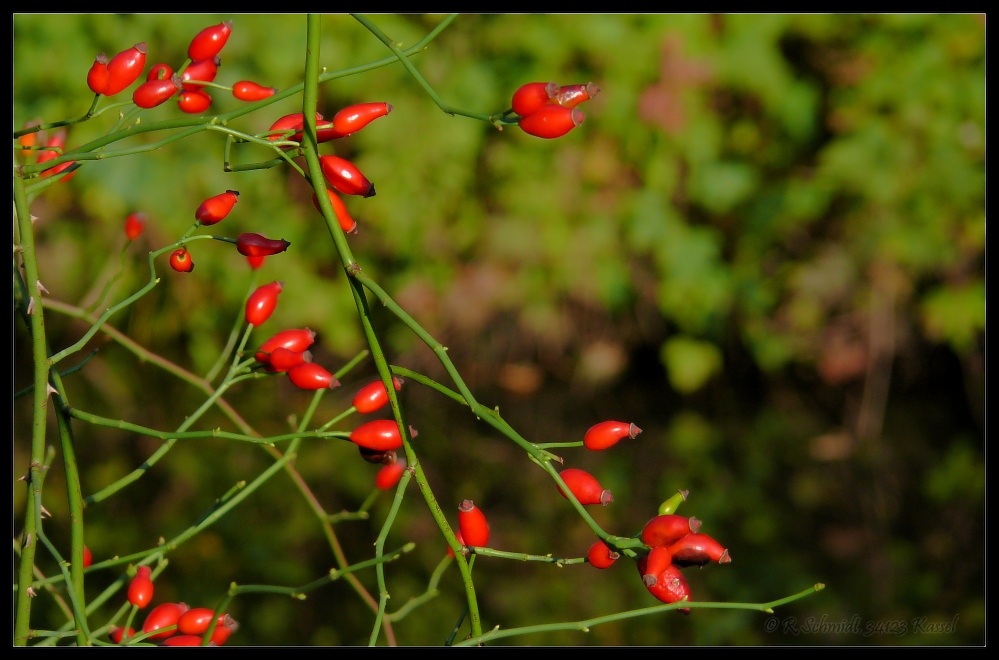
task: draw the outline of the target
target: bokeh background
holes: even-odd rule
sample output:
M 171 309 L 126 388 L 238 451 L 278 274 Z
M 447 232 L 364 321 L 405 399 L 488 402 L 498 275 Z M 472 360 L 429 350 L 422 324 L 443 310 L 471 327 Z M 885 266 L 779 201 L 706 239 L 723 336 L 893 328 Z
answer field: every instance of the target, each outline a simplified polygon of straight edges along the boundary
M 377 197 L 347 200 L 361 231 L 348 239 L 363 268 L 441 342 L 477 396 L 533 442 L 577 442 L 589 426 L 606 418 L 636 422 L 645 432 L 605 452 L 562 450 L 566 465 L 588 469 L 614 492 L 615 503 L 592 513 L 607 531 L 631 536 L 677 488 L 691 491 L 682 509 L 731 550 L 732 564 L 686 570 L 696 600 L 756 602 L 779 598 L 824 581 L 825 591 L 776 611 L 777 629 L 759 612 L 702 610 L 619 621 L 590 629 L 511 638 L 500 644 L 668 645 L 673 644 L 984 644 L 985 15 L 698 15 L 462 15 L 412 61 L 447 104 L 486 115 L 506 109 L 514 89 L 528 81 L 595 82 L 603 92 L 583 106 L 587 121 L 560 140 L 544 140 L 442 112 L 398 64 L 322 85 L 319 110 L 329 116 L 352 102 L 387 101 L 396 109 L 361 132 L 321 149 L 352 159 L 377 186 Z M 146 232 L 129 251 L 111 299 L 119 300 L 148 280 L 144 254 L 180 237 L 200 200 L 226 189 L 241 191 L 239 204 L 217 233 L 253 231 L 291 241 L 292 249 L 265 264 L 260 281 L 285 280 L 277 313 L 250 343 L 283 328 L 309 326 L 317 331 L 316 361 L 336 369 L 365 345 L 347 284 L 306 185 L 289 168 L 223 173 L 223 137 L 203 132 L 150 154 L 90 163 L 31 203 L 43 281 L 54 299 L 85 306 L 118 269 L 124 217 L 137 209 L 151 217 Z M 283 89 L 302 80 L 306 26 L 302 15 L 13 15 L 13 125 L 81 116 L 93 100 L 84 80 L 95 55 L 147 42 L 148 63 L 182 64 L 191 37 L 206 25 L 233 19 L 216 83 L 250 79 Z M 522 451 L 455 403 L 414 384 L 402 392 L 425 471 L 445 512 L 470 497 L 488 514 L 496 549 L 579 558 L 594 540 L 591 532 Z M 297 585 L 324 575 L 334 561 L 316 519 L 287 478 L 280 474 L 222 521 L 171 553 L 155 598 L 213 607 L 230 583 Z M 141 481 L 86 512 L 86 538 L 97 559 L 141 551 L 184 530 L 237 481 L 257 476 L 271 460 L 249 444 L 205 440 L 182 442 Z M 240 312 L 251 274 L 241 256 L 217 241 L 192 244 L 196 271 L 184 276 L 159 263 L 161 285 L 111 323 L 141 345 L 201 375 L 211 368 Z M 474 570 L 485 626 L 502 628 L 587 618 L 656 604 L 627 560 L 605 571 L 480 558 Z M 204 400 L 198 391 L 100 335 L 97 355 L 66 381 L 72 405 L 94 413 L 173 430 Z M 367 644 L 372 612 L 340 581 L 299 601 L 276 595 L 239 598 L 230 609 L 243 626 L 228 644 Z M 345 443 L 304 444 L 297 466 L 328 511 L 353 510 L 369 495 L 376 470 Z M 446 547 L 412 486 L 386 547 L 416 541 L 417 549 L 387 569 L 392 610 L 423 591 Z M 85 496 L 133 470 L 160 441 L 78 423 L 75 427 Z M 281 434 L 312 398 L 281 378 L 237 386 L 226 397 L 262 434 Z M 402 644 L 441 644 L 461 612 L 464 594 L 452 565 L 436 598 L 394 625 Z M 348 15 L 324 16 L 321 62 L 331 71 L 386 57 L 387 49 Z M 433 354 L 377 304 L 374 315 L 394 362 L 448 382 Z M 336 531 L 351 561 L 367 559 L 390 498 L 380 498 L 369 521 L 341 522 Z M 63 477 L 58 458 L 45 481 L 49 536 L 68 549 Z M 405 47 L 422 38 L 443 16 L 376 15 L 374 22 Z M 375 371 L 366 361 L 323 401 L 316 420 L 334 417 Z M 30 397 L 14 402 L 14 477 L 25 473 L 30 433 Z M 300 95 L 234 121 L 239 130 L 258 132 L 302 105 Z M 48 311 L 46 325 L 58 349 L 75 341 L 88 326 Z M 30 384 L 30 347 L 21 321 L 16 322 L 14 390 Z M 109 131 L 113 112 L 69 128 L 71 148 Z M 32 627 L 58 626 L 63 619 L 47 596 L 35 601 Z M 87 577 L 90 598 L 120 574 L 111 569 Z M 172 101 L 143 115 L 144 122 L 182 115 Z M 233 110 L 241 103 L 215 89 L 212 113 Z M 14 534 L 23 520 L 23 484 L 15 483 Z M 245 147 L 233 159 L 245 163 L 270 157 Z M 213 413 L 198 428 L 229 425 Z M 376 590 L 371 570 L 360 578 Z

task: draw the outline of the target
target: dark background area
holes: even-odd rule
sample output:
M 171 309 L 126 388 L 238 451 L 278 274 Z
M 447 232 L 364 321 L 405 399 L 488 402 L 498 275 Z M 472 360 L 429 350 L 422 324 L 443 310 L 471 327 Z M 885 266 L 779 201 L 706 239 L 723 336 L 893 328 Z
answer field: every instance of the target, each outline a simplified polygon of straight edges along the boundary
M 732 553 L 732 564 L 685 570 L 696 600 L 763 602 L 824 582 L 825 591 L 777 610 L 775 631 L 760 612 L 709 610 L 632 618 L 577 632 L 555 632 L 504 639 L 497 644 L 671 645 L 676 644 L 934 645 L 984 644 L 985 334 L 985 15 L 471 15 L 459 17 L 412 62 L 446 103 L 475 113 L 501 112 L 518 86 L 528 81 L 595 82 L 603 92 L 582 106 L 587 121 L 560 140 L 544 140 L 442 112 L 399 64 L 322 84 L 319 109 L 328 117 L 353 102 L 388 101 L 395 110 L 355 135 L 320 147 L 355 162 L 378 187 L 376 197 L 346 201 L 361 230 L 348 241 L 361 266 L 443 345 L 475 395 L 532 442 L 574 442 L 599 420 L 633 421 L 644 433 L 603 452 L 556 450 L 567 466 L 590 470 L 614 495 L 614 503 L 590 513 L 609 533 L 634 535 L 677 488 L 691 491 L 679 513 L 693 516 Z M 285 281 L 276 314 L 249 341 L 254 346 L 282 328 L 316 329 L 315 361 L 335 370 L 365 346 L 347 283 L 306 184 L 289 168 L 223 173 L 223 136 L 205 132 L 142 155 L 91 162 L 31 202 L 41 276 L 53 299 L 85 307 L 124 264 L 109 300 L 118 302 L 147 281 L 146 253 L 178 240 L 201 200 L 226 189 L 241 191 L 239 204 L 211 233 L 257 232 L 291 241 L 289 252 L 268 259 L 258 282 Z M 84 115 L 92 99 L 85 78 L 94 56 L 148 43 L 148 64 L 181 65 L 191 37 L 208 24 L 234 20 L 216 83 L 250 79 L 282 90 L 303 80 L 306 20 L 303 15 L 17 15 L 13 17 L 14 130 L 37 117 L 47 122 Z M 592 532 L 520 449 L 448 398 L 409 382 L 400 393 L 428 480 L 453 525 L 458 501 L 472 498 L 491 521 L 490 547 L 515 552 L 580 558 L 595 539 Z M 224 519 L 170 554 L 155 599 L 213 607 L 231 583 L 297 585 L 319 578 L 334 562 L 314 514 L 280 473 Z M 97 561 L 144 550 L 184 530 L 237 481 L 254 479 L 273 459 L 247 443 L 207 439 L 181 442 L 138 483 L 86 511 L 86 540 Z M 180 275 L 158 260 L 159 287 L 109 322 L 148 349 L 202 376 L 213 366 L 241 309 L 252 276 L 242 257 L 222 242 L 191 243 L 196 271 Z M 605 570 L 478 557 L 473 571 L 485 629 L 584 619 L 657 604 L 626 559 Z M 172 431 L 205 400 L 199 391 L 100 335 L 87 347 L 101 351 L 65 383 L 72 406 L 90 412 Z M 366 644 L 374 618 L 342 580 L 299 601 L 276 595 L 241 596 L 230 607 L 241 628 L 227 644 Z M 416 541 L 416 549 L 387 568 L 391 611 L 424 590 L 446 547 L 413 483 L 385 547 Z M 306 441 L 296 465 L 327 511 L 355 510 L 371 492 L 376 466 L 360 461 L 349 443 Z M 141 465 L 162 441 L 78 422 L 74 427 L 85 496 Z M 312 397 L 276 377 L 237 385 L 225 397 L 262 435 L 285 433 Z M 400 644 L 441 644 L 462 612 L 464 595 L 453 565 L 440 583 L 440 595 L 394 625 Z M 350 16 L 324 16 L 321 61 L 331 71 L 387 57 L 389 51 Z M 452 385 L 433 353 L 381 306 L 371 305 L 391 361 Z M 340 522 L 335 530 L 351 562 L 366 560 L 392 498 L 382 495 L 367 521 Z M 48 535 L 68 553 L 64 475 L 58 457 L 45 482 Z M 443 16 L 376 15 L 373 22 L 404 47 L 419 41 Z M 325 397 L 314 419 L 320 424 L 338 414 L 376 371 L 367 360 Z M 14 478 L 26 472 L 32 405 L 28 396 L 14 401 Z M 233 121 L 238 131 L 264 132 L 278 116 L 302 109 L 299 95 Z M 49 309 L 45 327 L 56 351 L 76 341 L 88 326 Z M 15 318 L 14 391 L 31 383 L 30 339 Z M 113 111 L 68 128 L 69 148 L 107 133 L 118 114 Z M 44 594 L 33 605 L 32 628 L 59 627 L 65 619 Z M 151 219 L 121 263 L 124 218 L 137 210 Z M 121 573 L 111 569 L 87 575 L 90 599 Z M 143 114 L 143 122 L 183 116 L 172 101 Z M 226 90 L 213 89 L 213 115 L 240 106 Z M 14 534 L 23 526 L 24 487 L 14 487 Z M 237 163 L 272 157 L 247 146 L 235 152 Z M 96 628 L 121 604 L 123 595 L 91 616 Z M 195 428 L 232 427 L 216 410 Z M 39 552 L 39 569 L 55 574 L 55 563 Z M 158 132 L 121 144 L 138 145 L 165 137 Z M 377 593 L 373 570 L 359 578 Z

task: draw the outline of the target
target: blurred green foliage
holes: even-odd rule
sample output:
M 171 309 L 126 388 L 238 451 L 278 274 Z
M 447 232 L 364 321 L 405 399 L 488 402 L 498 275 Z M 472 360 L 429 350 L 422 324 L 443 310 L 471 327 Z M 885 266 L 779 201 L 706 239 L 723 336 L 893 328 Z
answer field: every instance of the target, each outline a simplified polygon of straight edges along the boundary
M 354 161 L 377 186 L 376 198 L 347 200 L 361 231 L 349 241 L 362 266 L 444 345 L 474 392 L 532 441 L 573 441 L 602 419 L 633 419 L 645 433 L 599 456 L 566 449 L 566 464 L 590 470 L 615 493 L 615 503 L 593 515 L 611 533 L 633 534 L 678 487 L 692 491 L 680 513 L 697 516 L 732 552 L 734 563 L 690 573 L 696 600 L 765 601 L 825 581 L 827 590 L 776 612 L 782 629 L 772 633 L 759 613 L 709 610 L 616 622 L 589 631 L 514 638 L 508 644 L 979 644 L 984 642 L 985 15 L 697 15 L 461 15 L 413 62 L 446 103 L 472 112 L 499 113 L 525 81 L 597 82 L 603 93 L 583 106 L 587 122 L 560 140 L 547 141 L 441 112 L 399 64 L 322 85 L 319 109 L 328 116 L 352 102 L 389 101 L 395 111 L 365 130 L 325 148 Z M 240 190 L 240 203 L 219 232 L 255 231 L 291 241 L 289 253 L 268 259 L 261 276 L 287 282 L 269 331 L 306 325 L 318 331 L 316 362 L 335 366 L 364 347 L 351 296 L 307 186 L 288 169 L 224 173 L 221 136 L 203 133 L 148 154 L 87 163 L 72 181 L 49 189 L 32 204 L 43 281 L 55 300 L 86 303 L 116 271 L 125 215 L 139 209 L 153 218 L 114 291 L 119 299 L 145 281 L 145 252 L 177 240 L 201 199 L 226 189 Z M 215 21 L 234 19 L 216 83 L 250 79 L 283 89 L 303 79 L 305 18 L 298 15 L 13 15 L 14 126 L 81 116 L 92 99 L 84 79 L 95 54 L 148 43 L 148 63 L 181 64 L 191 35 Z M 448 401 L 415 386 L 402 391 L 426 470 L 442 504 L 473 498 L 489 516 L 497 549 L 581 557 L 593 536 L 521 452 Z M 316 579 L 333 565 L 310 509 L 280 477 L 215 526 L 172 554 L 156 596 L 210 606 L 232 582 L 292 585 Z M 97 559 L 139 551 L 185 528 L 234 483 L 259 473 L 270 460 L 241 443 L 184 442 L 128 492 L 87 509 L 87 540 Z M 217 242 L 192 243 L 197 270 L 187 277 L 162 269 L 160 287 L 111 322 L 136 342 L 201 375 L 212 366 L 240 310 L 250 275 L 241 257 Z M 656 604 L 626 561 L 606 571 L 479 559 L 474 569 L 486 628 L 566 621 Z M 74 407 L 172 429 L 203 400 L 193 389 L 101 338 L 99 355 L 66 382 Z M 338 582 L 300 602 L 273 595 L 238 599 L 232 609 L 243 625 L 229 644 L 366 644 L 372 614 L 350 589 Z M 369 492 L 375 470 L 345 445 L 306 444 L 297 465 L 328 511 L 356 508 Z M 393 607 L 422 592 L 445 545 L 414 491 L 406 500 L 389 547 L 416 540 L 417 550 L 388 569 Z M 85 495 L 134 469 L 160 441 L 77 424 Z M 309 398 L 282 381 L 239 386 L 225 397 L 262 433 L 282 433 Z M 384 46 L 347 15 L 323 17 L 322 63 L 332 71 L 387 57 Z M 403 644 L 440 644 L 461 612 L 463 594 L 453 568 L 436 599 L 395 625 Z M 394 362 L 447 380 L 434 356 L 383 310 L 374 310 Z M 792 616 L 801 631 L 807 621 L 908 622 L 907 635 L 785 631 Z M 366 559 L 388 502 L 378 502 L 369 521 L 337 525 L 348 558 Z M 374 23 L 404 47 L 423 37 L 441 16 L 377 15 Z M 257 133 L 302 104 L 300 95 L 233 121 L 239 129 Z M 46 481 L 51 535 L 69 545 L 58 469 Z M 25 471 L 31 411 L 19 401 L 14 414 L 14 476 Z M 318 419 L 331 418 L 375 371 L 368 363 L 322 405 Z M 56 348 L 75 342 L 86 326 L 49 311 L 45 323 Z M 106 115 L 69 127 L 69 147 L 103 136 L 115 119 Z M 17 323 L 15 390 L 30 383 L 30 344 Z M 38 599 L 32 626 L 57 625 L 61 615 Z M 948 634 L 918 634 L 913 620 L 952 621 Z M 214 113 L 239 107 L 223 90 L 212 90 Z M 241 146 L 232 160 L 240 164 L 271 156 Z M 172 102 L 148 112 L 149 121 L 180 115 Z M 23 489 L 15 489 L 14 516 L 23 517 Z M 93 592 L 117 576 L 97 573 Z M 198 427 L 228 424 L 220 415 Z

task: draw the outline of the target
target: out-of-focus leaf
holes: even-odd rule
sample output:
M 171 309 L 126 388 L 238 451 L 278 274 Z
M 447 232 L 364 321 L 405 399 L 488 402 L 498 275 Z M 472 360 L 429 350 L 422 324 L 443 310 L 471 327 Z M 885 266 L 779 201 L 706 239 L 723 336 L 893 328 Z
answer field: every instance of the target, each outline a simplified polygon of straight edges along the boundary
M 688 394 L 702 387 L 710 377 L 722 369 L 722 355 L 715 344 L 682 336 L 672 338 L 666 341 L 662 348 L 661 357 L 666 367 L 671 385 L 681 393 Z

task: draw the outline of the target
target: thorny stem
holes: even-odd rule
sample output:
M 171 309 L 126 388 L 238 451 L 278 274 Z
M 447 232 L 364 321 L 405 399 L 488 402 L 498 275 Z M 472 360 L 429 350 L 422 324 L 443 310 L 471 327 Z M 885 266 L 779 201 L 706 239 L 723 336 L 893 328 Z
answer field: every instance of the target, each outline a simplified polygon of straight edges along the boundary
M 35 283 L 40 282 L 33 233 L 23 179 L 14 177 L 14 202 L 24 270 L 24 280 L 17 271 L 15 259 L 15 289 L 22 292 L 19 308 L 26 314 L 31 333 L 34 371 L 33 415 L 31 449 L 31 458 L 26 476 L 27 496 L 23 537 L 24 541 L 18 573 L 14 638 L 14 645 L 22 646 L 27 643 L 30 627 L 31 598 L 33 594 L 29 592 L 38 539 L 36 508 L 40 510 L 42 493 L 41 488 L 42 481 L 41 468 L 45 455 L 46 421 L 49 397 L 47 387 L 50 365 L 46 349 L 43 308 L 39 301 L 41 294 Z
M 546 624 L 501 630 L 498 626 L 479 636 L 474 636 L 454 645 L 459 646 L 469 646 L 478 645 L 484 642 L 508 637 L 559 630 L 579 630 L 587 633 L 592 626 L 636 617 L 652 615 L 681 608 L 720 609 L 740 609 L 772 613 L 774 607 L 789 603 L 812 594 L 823 589 L 826 585 L 820 583 L 791 596 L 765 603 L 721 603 L 686 601 L 621 612 L 610 615 L 572 622 Z

